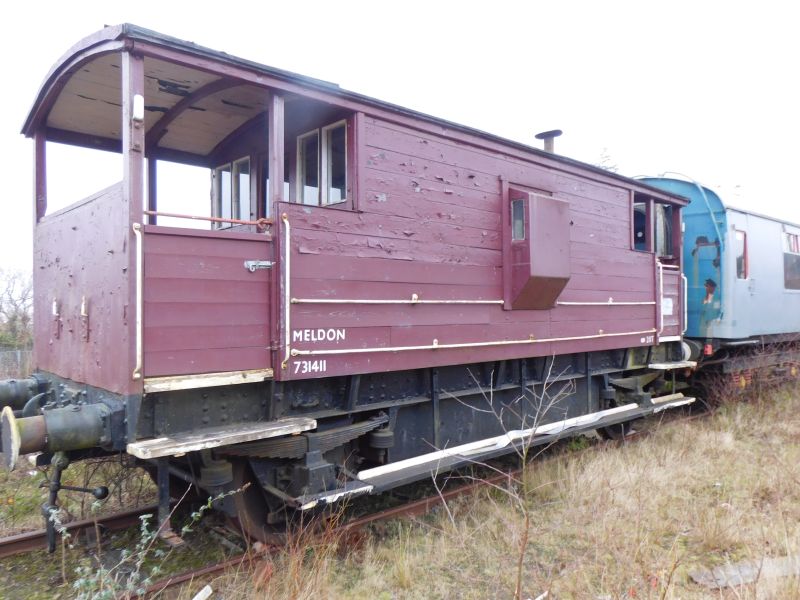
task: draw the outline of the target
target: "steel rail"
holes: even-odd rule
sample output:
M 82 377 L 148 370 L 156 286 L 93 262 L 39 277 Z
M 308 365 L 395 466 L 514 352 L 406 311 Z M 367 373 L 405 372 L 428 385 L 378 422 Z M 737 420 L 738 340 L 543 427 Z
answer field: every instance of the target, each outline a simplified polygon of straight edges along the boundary
M 107 516 L 76 521 L 65 524 L 66 532 L 73 535 L 85 530 L 99 526 L 108 530 L 119 530 L 138 524 L 142 515 L 147 514 L 154 514 L 157 509 L 157 505 L 148 505 L 144 507 Z M 45 529 L 21 533 L 0 539 L 0 559 L 28 552 L 47 548 L 47 533 Z

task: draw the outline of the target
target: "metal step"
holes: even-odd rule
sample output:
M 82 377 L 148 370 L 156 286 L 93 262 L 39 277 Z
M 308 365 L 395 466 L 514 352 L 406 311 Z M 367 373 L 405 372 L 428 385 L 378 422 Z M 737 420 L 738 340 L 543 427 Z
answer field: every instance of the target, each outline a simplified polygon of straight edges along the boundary
M 344 486 L 336 489 L 315 494 L 302 496 L 295 499 L 299 510 L 308 510 L 322 504 L 329 504 L 340 500 L 346 497 L 353 497 L 370 493 L 374 490 L 374 486 L 360 481 L 348 481 Z
M 635 403 L 527 429 L 511 431 L 499 436 L 444 449 L 362 471 L 357 474 L 359 480 L 373 485 L 376 493 L 400 485 L 423 479 L 459 466 L 478 463 L 514 451 L 517 447 L 543 445 L 582 432 L 614 425 L 694 402 L 695 398 L 686 398 L 680 394 L 654 399 L 652 405 L 641 407 Z
M 688 368 L 696 368 L 697 362 L 695 361 L 686 360 L 684 361 L 667 362 L 659 363 L 652 363 L 648 364 L 648 368 L 657 370 L 661 370 L 665 371 L 670 370 Z
M 141 459 L 152 459 L 167 456 L 179 456 L 189 452 L 303 432 L 316 428 L 317 422 L 313 418 L 295 417 L 272 421 L 230 425 L 221 427 L 207 428 L 134 442 L 127 445 L 127 452 Z

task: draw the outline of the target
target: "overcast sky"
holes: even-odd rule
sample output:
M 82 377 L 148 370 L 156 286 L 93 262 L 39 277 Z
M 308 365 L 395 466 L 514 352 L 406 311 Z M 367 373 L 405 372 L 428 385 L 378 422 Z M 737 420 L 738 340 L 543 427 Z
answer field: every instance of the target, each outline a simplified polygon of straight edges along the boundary
M 559 127 L 565 134 L 556 141 L 556 152 L 594 164 L 604 160 L 626 176 L 680 172 L 716 190 L 730 204 L 800 222 L 797 188 L 800 91 L 800 36 L 791 2 L 618 2 L 610 1 L 446 2 L 408 0 L 403 2 L 294 1 L 286 2 L 189 3 L 140 0 L 133 2 L 38 2 L 19 6 L 23 16 L 3 19 L 0 43 L 4 81 L 0 131 L 5 183 L 0 231 L 0 267 L 29 269 L 31 257 L 32 197 L 32 142 L 18 134 L 36 93 L 49 69 L 71 45 L 105 25 L 129 22 L 251 60 L 338 83 L 341 87 L 539 147 L 534 134 Z M 117 157 L 94 163 L 68 164 L 48 181 L 52 197 L 67 186 L 81 197 L 122 177 Z M 48 145 L 49 166 L 55 170 L 59 152 Z

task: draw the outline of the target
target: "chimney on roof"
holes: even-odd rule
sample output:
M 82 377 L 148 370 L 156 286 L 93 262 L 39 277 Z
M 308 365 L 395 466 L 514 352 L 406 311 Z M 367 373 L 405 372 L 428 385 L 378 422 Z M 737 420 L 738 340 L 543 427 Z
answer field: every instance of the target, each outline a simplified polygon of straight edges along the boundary
M 541 132 L 535 135 L 535 139 L 544 140 L 544 150 L 549 153 L 554 153 L 554 138 L 561 136 L 563 132 L 558 129 Z

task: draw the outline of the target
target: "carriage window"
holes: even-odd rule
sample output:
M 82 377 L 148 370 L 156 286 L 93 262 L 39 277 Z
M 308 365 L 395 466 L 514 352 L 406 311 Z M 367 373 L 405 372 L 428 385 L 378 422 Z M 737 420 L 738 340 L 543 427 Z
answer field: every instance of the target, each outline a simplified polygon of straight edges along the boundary
M 784 233 L 784 269 L 785 289 L 791 289 L 800 290 L 800 234 Z
M 219 167 L 213 170 L 214 178 L 214 199 L 215 215 L 224 219 L 244 219 L 243 214 L 250 209 L 250 157 L 246 157 Z M 218 223 L 217 228 L 231 227 L 232 223 Z
M 323 146 L 325 150 L 324 177 L 326 196 L 323 202 L 329 205 L 346 201 L 346 124 L 342 122 L 323 129 Z
M 512 225 L 512 241 L 524 240 L 525 238 L 524 199 L 517 199 L 511 201 Z
M 746 232 L 738 230 L 735 230 L 735 244 L 736 266 L 737 279 L 748 279 L 748 260 L 747 253 Z
M 646 251 L 648 250 L 647 236 L 647 209 L 646 202 L 635 202 L 633 206 L 634 247 L 635 250 Z
M 319 204 L 319 135 L 317 131 L 313 131 L 298 138 L 298 180 L 300 188 L 298 196 L 299 201 L 304 204 L 311 204 L 315 205 Z
M 327 205 L 338 204 L 346 201 L 347 179 L 347 128 L 345 120 L 299 136 L 297 145 L 298 183 L 298 201 L 304 204 L 315 205 Z

